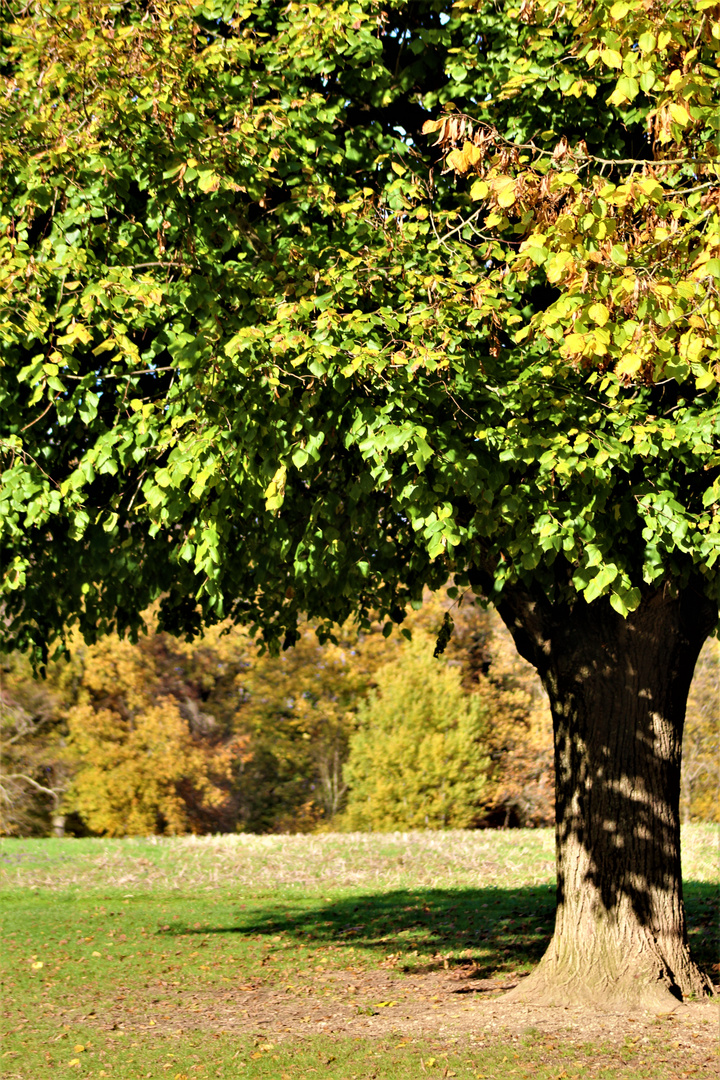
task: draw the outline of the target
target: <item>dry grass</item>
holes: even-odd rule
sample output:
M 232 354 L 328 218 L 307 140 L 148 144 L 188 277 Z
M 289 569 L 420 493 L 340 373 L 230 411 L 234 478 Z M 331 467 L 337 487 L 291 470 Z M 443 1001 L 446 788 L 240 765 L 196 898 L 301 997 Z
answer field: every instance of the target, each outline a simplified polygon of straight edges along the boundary
M 310 893 L 331 887 L 364 889 L 501 887 L 506 888 L 551 884 L 554 879 L 554 841 L 551 829 L 526 829 L 503 832 L 458 830 L 380 834 L 242 835 L 200 837 L 61 840 L 4 840 L 0 842 L 0 888 L 11 891 L 36 888 L 63 891 L 81 888 L 84 892 L 117 888 L 128 891 L 221 889 L 226 886 L 259 889 L 297 888 Z M 684 879 L 710 884 L 720 878 L 720 826 L 692 824 L 682 827 Z

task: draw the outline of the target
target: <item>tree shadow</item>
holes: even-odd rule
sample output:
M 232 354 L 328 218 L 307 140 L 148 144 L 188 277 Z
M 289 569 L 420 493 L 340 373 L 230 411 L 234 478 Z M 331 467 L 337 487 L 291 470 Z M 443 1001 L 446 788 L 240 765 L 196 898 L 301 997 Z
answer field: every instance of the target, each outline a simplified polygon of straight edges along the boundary
M 550 940 L 554 923 L 555 887 L 546 885 L 512 889 L 490 888 L 445 890 L 428 888 L 406 889 L 350 896 L 330 901 L 316 901 L 306 897 L 298 901 L 243 898 L 243 909 L 238 908 L 224 925 L 177 923 L 157 931 L 160 936 L 240 935 L 255 939 L 282 936 L 285 943 L 310 944 L 316 947 L 353 947 L 359 955 L 364 954 L 369 960 L 405 972 L 427 972 L 441 969 L 472 968 L 467 977 L 480 980 L 491 976 L 528 971 L 539 962 Z M 691 881 L 684 884 L 690 938 L 697 961 L 718 978 L 718 963 L 720 898 L 715 885 Z
M 688 937 L 694 958 L 701 968 L 707 971 L 715 984 L 720 984 L 720 885 L 712 883 L 684 881 L 683 889 L 688 928 Z
M 397 970 L 418 972 L 473 965 L 472 978 L 487 978 L 492 974 L 528 969 L 539 961 L 552 933 L 555 904 L 554 887 L 537 886 L 504 890 L 499 888 L 446 890 L 429 888 L 405 889 L 351 896 L 314 905 L 306 898 L 301 909 L 283 900 L 266 902 L 243 899 L 248 907 L 235 913 L 231 924 L 197 927 L 178 923 L 157 933 L 168 935 L 238 934 L 271 938 L 282 934 L 285 941 L 322 946 L 349 947 Z

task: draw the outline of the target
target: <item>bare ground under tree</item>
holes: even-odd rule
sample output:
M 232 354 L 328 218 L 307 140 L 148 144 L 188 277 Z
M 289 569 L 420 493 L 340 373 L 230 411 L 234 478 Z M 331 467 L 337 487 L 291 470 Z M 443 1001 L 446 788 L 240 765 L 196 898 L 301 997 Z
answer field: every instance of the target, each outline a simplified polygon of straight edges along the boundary
M 670 1015 L 632 1010 L 542 1007 L 508 1003 L 504 991 L 519 981 L 512 974 L 503 980 L 475 979 L 472 964 L 460 969 L 399 977 L 386 971 L 334 971 L 297 982 L 292 988 L 271 978 L 220 991 L 182 991 L 157 982 L 124 997 L 120 985 L 113 1005 L 88 1015 L 83 1009 L 64 1011 L 71 1039 L 74 1019 L 102 1031 L 142 1032 L 160 1040 L 196 1031 L 255 1036 L 274 1043 L 317 1035 L 379 1039 L 398 1033 L 408 1039 L 457 1039 L 471 1047 L 542 1045 L 550 1061 L 556 1045 L 575 1045 L 581 1059 L 592 1043 L 592 1065 L 608 1067 L 618 1056 L 619 1048 L 630 1046 L 641 1060 L 650 1054 L 670 1075 L 715 1077 L 719 1066 L 719 1011 L 717 1003 L 702 1002 L 681 1004 Z

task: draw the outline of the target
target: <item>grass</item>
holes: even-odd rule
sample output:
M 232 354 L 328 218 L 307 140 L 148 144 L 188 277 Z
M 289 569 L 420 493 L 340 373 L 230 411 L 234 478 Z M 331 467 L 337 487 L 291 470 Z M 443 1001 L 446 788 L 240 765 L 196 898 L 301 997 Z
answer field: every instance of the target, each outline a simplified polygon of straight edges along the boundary
M 515 831 L 111 840 L 7 840 L 0 842 L 5 1037 L 2 1062 L 4 1080 L 43 1080 L 51 1075 L 134 1078 L 253 1077 L 277 1080 L 436 1077 L 531 1077 L 543 1080 L 584 1075 L 662 1080 L 717 1069 L 703 1015 L 697 1023 L 522 1015 L 503 1008 L 499 990 L 536 964 L 551 934 L 554 906 L 552 835 L 548 829 Z M 686 902 L 695 954 L 708 967 L 718 961 L 718 829 L 692 825 L 683 832 Z

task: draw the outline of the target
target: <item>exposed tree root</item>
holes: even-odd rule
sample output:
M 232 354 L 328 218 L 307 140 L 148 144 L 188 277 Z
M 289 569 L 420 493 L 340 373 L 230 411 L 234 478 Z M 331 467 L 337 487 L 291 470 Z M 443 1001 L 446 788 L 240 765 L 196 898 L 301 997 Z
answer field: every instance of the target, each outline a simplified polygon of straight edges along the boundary
M 504 1001 L 533 1005 L 560 1007 L 590 1006 L 602 1010 L 640 1009 L 665 1014 L 675 1011 L 687 997 L 706 998 L 714 994 L 713 986 L 708 978 L 686 954 L 683 959 L 681 972 L 672 973 L 667 966 L 655 956 L 646 956 L 635 959 L 626 957 L 618 964 L 605 964 L 582 957 L 583 962 L 573 964 L 557 956 L 553 943 L 535 971 L 504 997 Z

